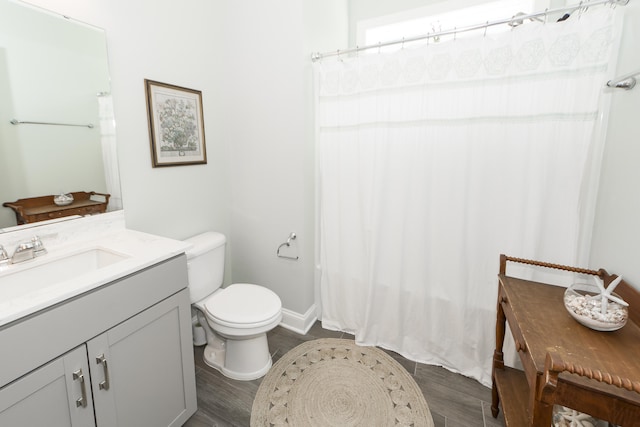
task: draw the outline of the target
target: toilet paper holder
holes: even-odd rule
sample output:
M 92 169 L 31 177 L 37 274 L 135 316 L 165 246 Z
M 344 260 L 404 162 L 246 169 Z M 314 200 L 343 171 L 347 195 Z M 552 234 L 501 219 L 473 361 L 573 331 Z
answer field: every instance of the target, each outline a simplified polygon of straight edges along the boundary
M 277 257 L 295 260 L 297 260 L 300 258 L 297 256 L 291 256 L 280 254 L 280 251 L 282 247 L 290 247 L 291 245 L 291 241 L 296 239 L 296 237 L 297 237 L 295 232 L 291 232 L 288 238 L 287 237 L 287 241 L 279 245 L 276 253 Z

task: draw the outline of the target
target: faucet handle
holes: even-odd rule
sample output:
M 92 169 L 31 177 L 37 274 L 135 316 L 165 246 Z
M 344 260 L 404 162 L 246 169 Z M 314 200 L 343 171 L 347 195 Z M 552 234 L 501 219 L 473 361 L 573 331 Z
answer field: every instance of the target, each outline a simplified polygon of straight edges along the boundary
M 38 236 L 34 236 L 31 240 L 31 241 L 33 245 L 34 256 L 46 255 L 47 251 L 43 244 L 41 240 Z

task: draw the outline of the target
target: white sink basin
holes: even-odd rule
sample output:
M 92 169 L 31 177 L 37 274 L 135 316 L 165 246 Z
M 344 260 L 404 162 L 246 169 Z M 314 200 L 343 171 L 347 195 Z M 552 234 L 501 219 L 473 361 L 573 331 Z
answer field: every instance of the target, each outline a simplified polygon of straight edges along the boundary
M 10 265 L 7 270 L 0 273 L 0 302 L 23 296 L 32 292 L 45 289 L 53 285 L 100 269 L 129 258 L 129 256 L 102 248 L 93 248 L 87 250 L 48 260 L 46 255 L 21 263 Z

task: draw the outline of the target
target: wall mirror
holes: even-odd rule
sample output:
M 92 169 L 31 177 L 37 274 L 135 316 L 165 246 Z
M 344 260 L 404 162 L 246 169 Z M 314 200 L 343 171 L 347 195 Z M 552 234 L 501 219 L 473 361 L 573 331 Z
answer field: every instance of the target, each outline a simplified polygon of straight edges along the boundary
M 0 0 L 0 230 L 18 225 L 15 212 L 1 204 L 21 199 L 75 192 L 93 192 L 111 194 L 106 211 L 122 209 L 117 162 L 115 133 L 107 55 L 106 36 L 103 30 L 15 0 Z

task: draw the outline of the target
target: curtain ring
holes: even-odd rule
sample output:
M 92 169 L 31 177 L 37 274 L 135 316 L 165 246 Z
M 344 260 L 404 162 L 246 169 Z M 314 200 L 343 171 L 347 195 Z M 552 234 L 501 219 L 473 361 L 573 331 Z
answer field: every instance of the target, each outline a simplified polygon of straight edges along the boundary
M 378 54 L 380 54 L 381 50 L 381 42 L 378 42 Z
M 546 8 L 544 12 L 544 23 L 546 26 L 548 15 L 548 10 L 550 9 Z
M 403 37 L 402 40 L 401 49 L 404 50 L 405 37 Z
M 434 32 L 433 39 L 435 43 L 439 42 L 440 40 L 439 32 L 442 32 L 442 27 L 439 22 L 438 20 L 439 27 L 436 31 L 435 25 L 436 24 L 432 22 L 431 24 L 433 32 Z
M 486 23 L 484 29 L 484 33 L 483 37 L 486 37 L 487 31 L 487 29 L 489 25 L 489 21 L 486 21 Z
M 456 41 L 457 35 L 457 27 L 454 27 L 454 37 L 453 41 Z

